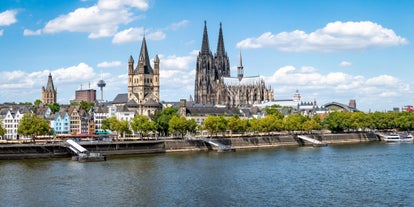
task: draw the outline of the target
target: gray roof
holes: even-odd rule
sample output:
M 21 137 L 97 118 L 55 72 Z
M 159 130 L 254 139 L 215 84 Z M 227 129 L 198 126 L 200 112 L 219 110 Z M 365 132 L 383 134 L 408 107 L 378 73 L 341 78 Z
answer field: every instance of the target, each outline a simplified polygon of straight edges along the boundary
M 114 99 L 112 102 L 114 104 L 120 104 L 127 103 L 128 101 L 128 94 L 126 93 L 124 94 L 118 94 Z
M 237 108 L 219 107 L 212 107 L 208 106 L 202 107 L 194 107 L 190 106 L 192 107 L 187 107 L 187 114 L 196 115 L 241 115 L 238 109 Z

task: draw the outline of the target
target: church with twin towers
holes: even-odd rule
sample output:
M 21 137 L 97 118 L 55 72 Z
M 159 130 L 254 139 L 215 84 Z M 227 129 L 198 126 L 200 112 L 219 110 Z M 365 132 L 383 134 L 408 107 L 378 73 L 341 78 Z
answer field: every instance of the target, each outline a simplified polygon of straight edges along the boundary
M 237 77 L 231 77 L 229 60 L 225 48 L 222 28 L 222 24 L 220 24 L 217 47 L 216 53 L 213 55 L 210 49 L 206 22 L 205 20 L 201 49 L 198 55 L 196 65 L 196 71 L 194 97 L 194 102 L 197 104 L 208 105 L 222 105 L 230 107 L 248 107 L 254 104 L 258 104 L 275 100 L 274 99 L 274 92 L 272 88 L 266 85 L 264 80 L 258 76 L 245 77 L 241 53 L 239 59 L 239 63 L 237 69 Z

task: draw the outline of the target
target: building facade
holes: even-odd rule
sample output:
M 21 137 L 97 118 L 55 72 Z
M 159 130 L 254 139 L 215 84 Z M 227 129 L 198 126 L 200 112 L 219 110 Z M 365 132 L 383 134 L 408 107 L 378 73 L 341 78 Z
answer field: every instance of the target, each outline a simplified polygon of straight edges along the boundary
M 155 114 L 156 111 L 161 109 L 160 98 L 160 80 L 159 78 L 160 60 L 157 54 L 154 59 L 154 66 L 152 67 L 150 63 L 146 41 L 144 36 L 142 43 L 140 52 L 136 66 L 134 60 L 132 56 L 129 57 L 128 66 L 128 101 L 126 104 L 129 109 L 134 111 L 140 115 L 148 115 Z
M 45 104 L 51 104 L 56 103 L 57 95 L 57 91 L 54 87 L 53 81 L 51 73 L 50 73 L 48 77 L 48 81 L 46 87 L 43 86 L 42 89 L 42 103 Z
M 96 90 L 94 89 L 88 89 L 84 90 L 80 89 L 82 90 L 77 90 L 75 93 L 75 100 L 73 101 L 78 102 L 84 101 L 89 102 L 95 102 L 96 100 Z
M 271 101 L 274 99 L 274 93 L 272 88 L 266 85 L 264 80 L 258 76 L 252 77 L 244 77 L 244 71 L 241 54 L 240 57 L 237 77 L 230 77 L 230 66 L 229 59 L 225 50 L 224 41 L 221 22 L 220 25 L 219 34 L 216 53 L 213 55 L 210 50 L 206 22 L 205 22 L 201 49 L 197 58 L 194 97 L 194 102 L 197 104 L 210 105 L 225 105 L 231 107 L 239 107 L 252 106 L 253 104 Z

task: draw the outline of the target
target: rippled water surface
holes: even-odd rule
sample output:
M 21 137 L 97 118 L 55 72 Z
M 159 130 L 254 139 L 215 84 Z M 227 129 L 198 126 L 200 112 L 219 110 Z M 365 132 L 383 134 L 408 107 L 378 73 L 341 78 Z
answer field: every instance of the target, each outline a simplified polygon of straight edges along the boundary
M 0 161 L 0 206 L 414 206 L 414 144 L 398 144 L 368 143 L 370 144 L 336 145 L 321 148 L 299 147 L 239 151 L 232 153 L 205 152 L 175 153 L 121 157 L 109 157 L 107 162 L 80 163 L 67 159 Z

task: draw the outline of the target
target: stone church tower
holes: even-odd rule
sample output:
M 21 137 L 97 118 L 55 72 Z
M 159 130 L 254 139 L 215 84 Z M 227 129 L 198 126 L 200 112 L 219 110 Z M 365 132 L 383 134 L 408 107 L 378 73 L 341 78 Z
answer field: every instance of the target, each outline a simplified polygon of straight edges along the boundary
M 220 99 L 220 95 L 217 90 L 218 85 L 222 77 L 230 77 L 230 68 L 229 59 L 225 50 L 221 22 L 220 24 L 219 39 L 218 37 L 217 51 L 213 57 L 212 53 L 210 50 L 207 29 L 206 22 L 204 22 L 204 30 L 202 44 L 201 49 L 197 58 L 195 85 L 194 99 L 195 103 L 202 104 L 218 104 L 218 99 Z
M 160 61 L 158 55 L 155 56 L 154 61 L 154 68 L 151 66 L 146 42 L 145 37 L 143 37 L 140 53 L 136 67 L 134 69 L 134 60 L 131 55 L 128 62 L 128 104 L 127 104 L 129 108 L 135 108 L 138 114 L 143 115 L 147 115 L 154 114 L 156 110 L 158 110 L 160 106 L 160 94 L 159 71 Z
M 197 57 L 195 82 L 194 101 L 196 104 L 211 105 L 225 105 L 229 107 L 252 106 L 253 104 L 265 102 L 274 100 L 274 93 L 272 88 L 266 85 L 263 79 L 259 76 L 249 77 L 244 77 L 244 68 L 242 64 L 242 58 L 240 53 L 239 64 L 237 68 L 237 77 L 230 77 L 230 66 L 229 59 L 225 50 L 221 22 L 220 25 L 219 34 L 217 46 L 217 50 L 214 56 L 210 50 L 206 24 L 204 21 L 204 29 L 201 49 Z
M 48 77 L 48 81 L 45 89 L 44 85 L 42 88 L 42 103 L 45 104 L 51 104 L 56 103 L 56 99 L 57 91 L 54 87 L 53 81 L 51 73 L 50 73 Z

